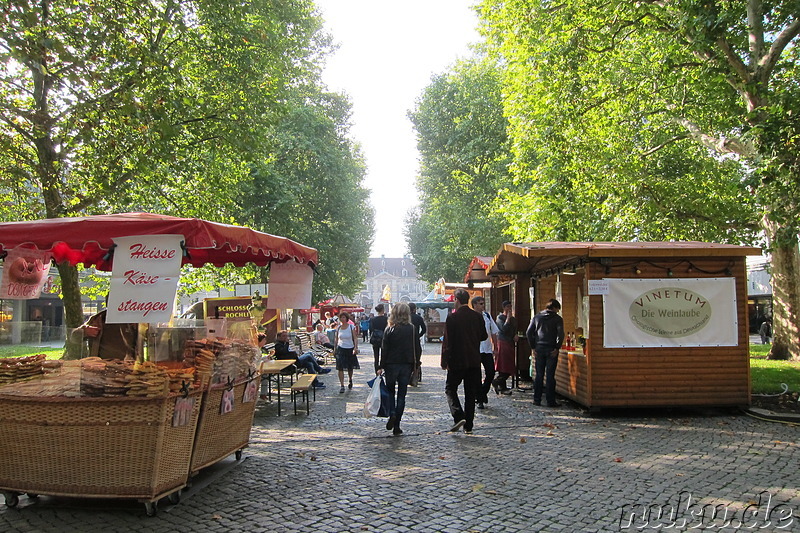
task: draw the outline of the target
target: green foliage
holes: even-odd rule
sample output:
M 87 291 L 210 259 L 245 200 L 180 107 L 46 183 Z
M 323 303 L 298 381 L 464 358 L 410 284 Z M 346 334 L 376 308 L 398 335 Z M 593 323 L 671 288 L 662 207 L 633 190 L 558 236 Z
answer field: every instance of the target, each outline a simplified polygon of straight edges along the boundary
M 274 130 L 271 157 L 253 164 L 250 181 L 242 187 L 238 203 L 242 208 L 242 217 L 253 227 L 270 233 L 282 235 L 303 243 L 312 243 L 319 251 L 320 263 L 315 279 L 313 298 L 318 301 L 337 293 L 351 295 L 357 292 L 363 283 L 372 239 L 373 211 L 369 203 L 369 192 L 364 186 L 364 163 L 359 151 L 348 138 L 350 104 L 340 95 L 324 92 L 314 85 L 298 87 L 287 103 L 288 112 Z
M 362 185 L 363 163 L 346 136 L 349 103 L 339 96 L 322 93 L 318 88 L 320 60 L 331 49 L 312 1 L 155 0 L 127 3 L 108 0 L 64 2 L 13 0 L 0 10 L 0 221 L 127 211 L 148 211 L 253 226 L 321 249 L 317 293 L 353 290 L 363 282 L 363 267 L 369 250 L 372 214 Z M 266 269 L 185 268 L 181 292 L 266 280 Z M 78 320 L 79 307 L 67 307 L 67 322 Z M 76 298 L 77 286 L 71 296 L 65 286 L 65 301 Z
M 490 0 L 483 2 L 484 32 L 494 53 L 507 65 L 505 102 L 514 141 L 514 176 L 525 192 L 503 191 L 497 207 L 506 210 L 515 240 L 648 240 L 693 239 L 740 243 L 755 240 L 760 217 L 747 180 L 750 167 L 741 165 L 748 153 L 734 153 L 721 139 L 741 137 L 746 109 L 720 62 L 699 60 L 696 21 L 681 10 L 695 2 L 662 3 L 580 0 L 561 3 Z M 715 151 L 695 133 L 704 132 L 706 142 L 714 138 L 723 149 Z
M 510 161 L 510 151 L 502 105 L 501 80 L 498 69 L 487 59 L 476 59 L 457 64 L 450 72 L 436 76 L 418 100 L 415 109 L 409 115 L 416 129 L 421 162 L 417 185 L 420 195 L 420 206 L 407 215 L 406 240 L 420 276 L 431 284 L 441 277 L 450 280 L 462 280 L 469 261 L 476 255 L 493 256 L 504 241 L 506 223 L 493 203 L 498 190 L 513 188 L 507 169 Z

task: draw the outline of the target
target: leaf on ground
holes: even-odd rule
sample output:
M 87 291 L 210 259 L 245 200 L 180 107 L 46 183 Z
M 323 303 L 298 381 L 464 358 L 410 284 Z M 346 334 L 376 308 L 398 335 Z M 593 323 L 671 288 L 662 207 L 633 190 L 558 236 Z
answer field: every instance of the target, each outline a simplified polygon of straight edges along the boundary
M 623 459 L 619 457 L 618 457 L 614 459 L 614 462 L 618 462 L 619 463 L 623 462 Z
M 476 492 L 482 490 L 485 486 L 485 485 L 481 483 L 478 483 L 472 486 L 472 491 Z
M 487 494 L 496 495 L 497 493 L 496 491 L 492 490 L 487 490 L 483 493 Z
M 520 443 L 526 443 L 527 441 L 528 440 L 524 437 L 521 437 L 520 439 Z
M 222 519 L 222 516 L 217 514 L 213 514 L 215 515 L 212 515 L 212 519 L 218 520 Z

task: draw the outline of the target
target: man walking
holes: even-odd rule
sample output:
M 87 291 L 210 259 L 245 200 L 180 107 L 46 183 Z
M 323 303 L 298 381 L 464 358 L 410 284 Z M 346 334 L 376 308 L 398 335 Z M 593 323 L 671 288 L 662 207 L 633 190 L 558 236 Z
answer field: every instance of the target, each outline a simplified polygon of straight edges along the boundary
M 441 358 L 441 367 L 447 371 L 445 393 L 454 423 L 450 430 L 454 432 L 464 428 L 465 432 L 472 434 L 476 399 L 480 393 L 481 367 L 480 342 L 488 338 L 483 318 L 468 306 L 469 294 L 465 289 L 457 289 L 454 295 L 456 303 L 456 310 L 446 318 Z M 464 404 L 463 409 L 458 396 L 458 387 L 463 381 L 464 387 Z
M 494 355 L 497 344 L 497 335 L 499 330 L 495 322 L 485 309 L 485 300 L 482 296 L 477 296 L 472 299 L 472 308 L 483 317 L 488 338 L 480 342 L 481 363 L 484 370 L 484 378 L 477 400 L 477 407 L 483 410 L 488 402 L 488 391 L 490 390 L 495 374 L 495 366 Z
M 560 302 L 551 298 L 543 311 L 534 316 L 526 332 L 526 336 L 530 346 L 534 349 L 535 361 L 534 404 L 540 406 L 543 390 L 543 383 L 546 376 L 546 389 L 545 394 L 547 407 L 560 407 L 555 398 L 555 375 L 559 352 L 565 337 L 562 318 L 558 313 L 561 308 Z

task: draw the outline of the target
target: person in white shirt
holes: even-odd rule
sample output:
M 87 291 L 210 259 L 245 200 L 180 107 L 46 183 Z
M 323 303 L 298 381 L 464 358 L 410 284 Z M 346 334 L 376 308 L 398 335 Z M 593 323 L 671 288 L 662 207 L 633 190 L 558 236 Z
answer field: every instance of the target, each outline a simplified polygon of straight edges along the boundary
M 480 296 L 472 297 L 472 308 L 483 317 L 488 337 L 480 343 L 481 361 L 484 371 L 484 377 L 480 391 L 476 400 L 478 409 L 485 409 L 485 406 L 488 402 L 488 392 L 492 386 L 492 382 L 495 376 L 495 367 L 494 354 L 497 346 L 496 337 L 499 330 L 495 322 L 490 315 L 485 309 L 485 299 Z

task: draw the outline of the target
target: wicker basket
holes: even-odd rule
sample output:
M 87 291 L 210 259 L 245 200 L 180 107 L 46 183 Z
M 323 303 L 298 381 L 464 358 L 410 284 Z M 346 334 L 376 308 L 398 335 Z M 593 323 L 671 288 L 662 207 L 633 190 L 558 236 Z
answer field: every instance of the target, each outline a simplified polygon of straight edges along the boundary
M 234 400 L 233 409 L 227 413 L 221 413 L 222 396 L 227 387 L 221 386 L 215 386 L 209 389 L 204 393 L 200 416 L 193 449 L 190 471 L 192 476 L 203 468 L 215 463 L 235 452 L 239 458 L 239 451 L 248 445 L 258 394 L 258 389 L 252 402 L 242 403 L 243 394 L 247 385 L 251 380 L 260 383 L 260 374 L 256 373 L 253 377 L 233 386 Z
M 195 401 L 188 424 L 175 428 L 172 424 L 176 396 L 152 399 L 136 398 L 47 398 L 0 396 L 0 490 L 77 497 L 156 499 L 186 485 L 189 472 L 189 465 L 201 402 L 200 391 L 190 395 Z

